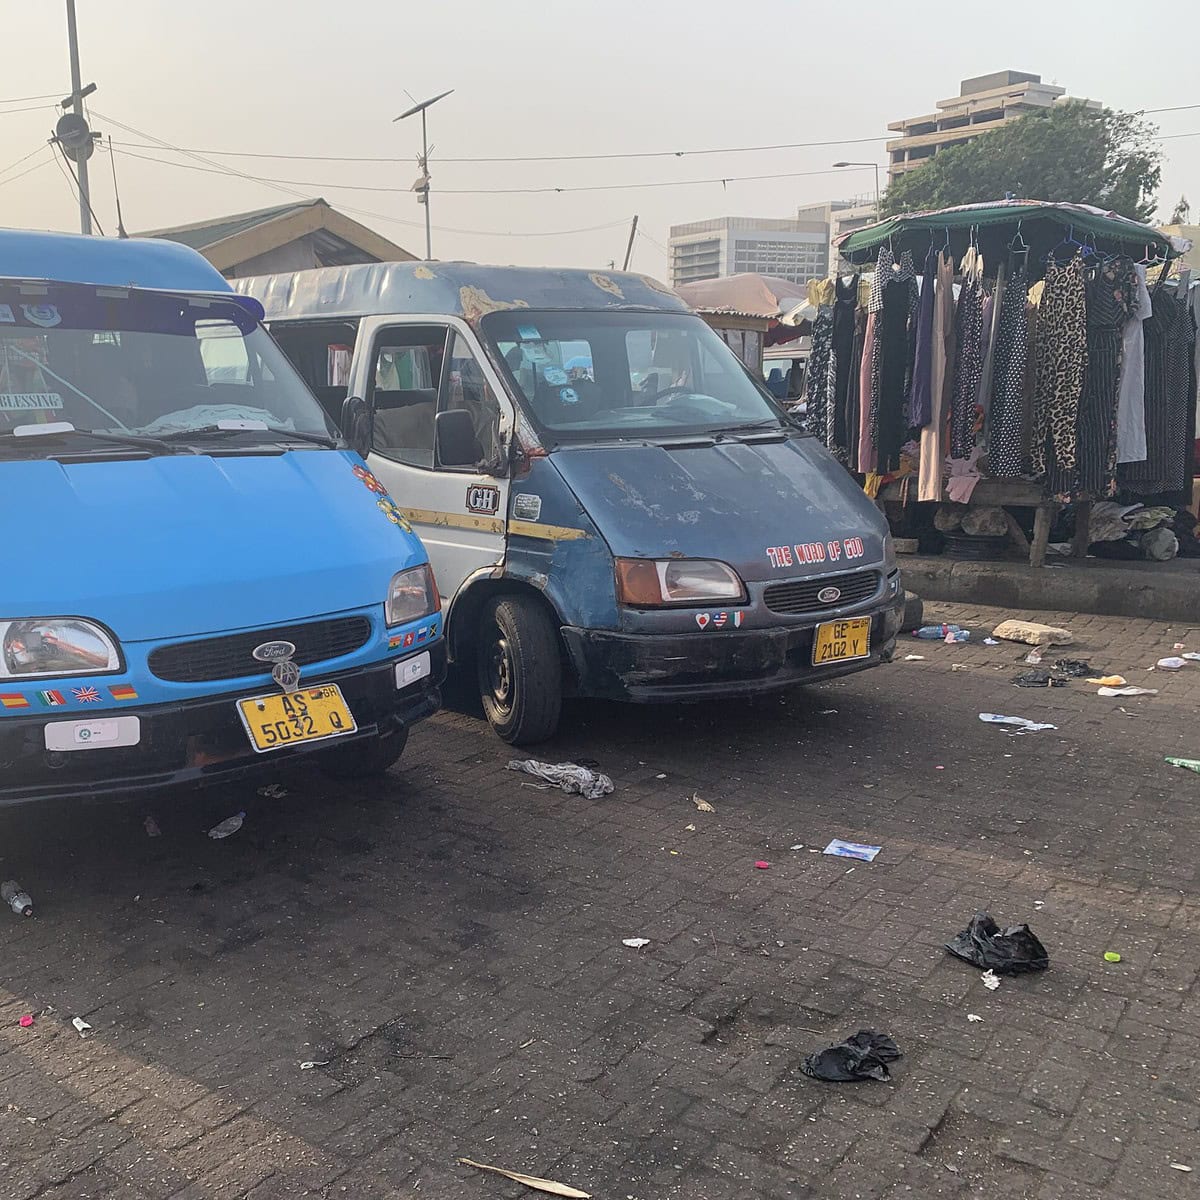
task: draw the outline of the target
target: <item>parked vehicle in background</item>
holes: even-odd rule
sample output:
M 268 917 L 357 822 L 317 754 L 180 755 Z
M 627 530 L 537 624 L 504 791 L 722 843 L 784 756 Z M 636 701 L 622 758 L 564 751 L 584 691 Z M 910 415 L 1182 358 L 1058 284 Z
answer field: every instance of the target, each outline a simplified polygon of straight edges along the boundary
M 269 329 L 331 414 L 343 414 L 343 427 L 425 542 L 442 586 L 451 659 L 474 663 L 484 710 L 499 736 L 513 743 L 538 742 L 555 732 L 564 694 L 648 701 L 703 700 L 751 695 L 863 669 L 890 658 L 904 604 L 886 523 L 855 483 L 815 440 L 802 433 L 708 326 L 664 286 L 637 275 L 405 262 L 329 268 L 234 280 L 236 289 L 263 302 Z
M 203 257 L 174 243 L 0 231 L 0 531 L 8 560 L 0 584 L 0 804 L 79 796 L 128 795 L 169 784 L 224 782 L 305 754 L 335 774 L 381 772 L 399 756 L 411 725 L 436 710 L 446 663 L 438 593 L 425 552 L 382 485 L 348 446 L 260 323 L 261 306 L 233 292 Z

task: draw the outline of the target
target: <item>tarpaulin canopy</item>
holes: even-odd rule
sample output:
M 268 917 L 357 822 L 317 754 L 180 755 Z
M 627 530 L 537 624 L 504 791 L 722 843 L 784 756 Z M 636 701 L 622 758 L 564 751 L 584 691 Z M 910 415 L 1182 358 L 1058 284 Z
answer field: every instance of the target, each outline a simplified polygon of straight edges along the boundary
M 1149 226 L 1089 205 L 1021 199 L 995 201 L 899 215 L 841 236 L 834 244 L 848 261 L 857 264 L 874 261 L 881 246 L 890 243 L 896 255 L 909 249 L 917 259 L 932 245 L 948 244 L 955 257 L 965 251 L 973 229 L 985 260 L 1003 253 L 1018 233 L 1030 252 L 1030 259 L 1040 259 L 1066 240 L 1094 243 L 1099 250 L 1125 253 L 1136 259 L 1174 257 L 1191 248 Z
M 751 273 L 743 273 L 730 276 L 682 284 L 674 290 L 693 308 L 704 312 L 751 316 L 780 320 L 795 312 L 807 299 L 806 285 L 775 277 Z M 792 324 L 809 315 L 801 312 Z

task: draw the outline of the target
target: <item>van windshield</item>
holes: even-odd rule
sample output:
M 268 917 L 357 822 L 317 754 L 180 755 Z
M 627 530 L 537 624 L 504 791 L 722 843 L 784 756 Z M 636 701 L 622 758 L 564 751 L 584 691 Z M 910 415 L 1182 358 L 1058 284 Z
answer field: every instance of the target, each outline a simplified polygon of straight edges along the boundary
M 244 452 L 257 444 L 277 446 L 293 433 L 297 444 L 323 443 L 335 436 L 323 412 L 276 345 L 241 304 L 223 299 L 77 285 L 0 285 L 0 458 L 39 456 L 51 445 L 102 454 L 111 444 L 85 434 L 119 435 L 135 445 L 154 446 L 150 439 L 170 439 L 161 448 L 227 443 L 230 450 Z
M 562 437 L 613 437 L 716 432 L 754 428 L 779 428 L 782 415 L 754 384 L 736 356 L 702 320 L 694 315 L 653 312 L 539 312 L 522 310 L 493 313 L 484 319 L 483 331 L 493 344 L 535 423 Z

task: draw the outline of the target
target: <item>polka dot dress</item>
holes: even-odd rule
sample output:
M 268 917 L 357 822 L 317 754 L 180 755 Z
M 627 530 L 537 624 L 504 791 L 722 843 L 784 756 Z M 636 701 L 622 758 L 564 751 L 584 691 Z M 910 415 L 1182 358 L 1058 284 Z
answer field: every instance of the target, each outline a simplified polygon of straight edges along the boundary
M 990 470 L 995 477 L 1015 477 L 1021 473 L 1023 411 L 1028 329 L 1026 300 L 1027 284 L 1027 264 L 1024 256 L 1014 259 L 1014 266 L 1004 286 L 995 355 L 988 449 Z

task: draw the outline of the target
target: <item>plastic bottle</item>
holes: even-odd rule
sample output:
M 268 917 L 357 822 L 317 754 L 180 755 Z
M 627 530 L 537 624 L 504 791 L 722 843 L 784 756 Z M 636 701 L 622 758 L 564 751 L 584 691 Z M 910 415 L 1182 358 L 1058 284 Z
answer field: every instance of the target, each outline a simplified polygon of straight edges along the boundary
M 245 815 L 245 811 L 241 811 L 224 820 L 208 831 L 208 836 L 213 839 L 223 839 L 237 832 L 242 826 Z
M 19 883 L 14 880 L 9 880 L 0 885 L 0 897 L 17 915 L 26 916 L 32 915 L 33 909 L 32 901 L 28 894 L 23 891 Z
M 963 643 L 969 641 L 970 637 L 969 631 L 950 627 L 950 631 L 946 633 L 944 640 L 947 643 Z
M 962 631 L 957 624 L 942 624 L 925 626 L 913 632 L 913 636 L 925 640 L 943 640 L 950 634 L 956 634 Z

